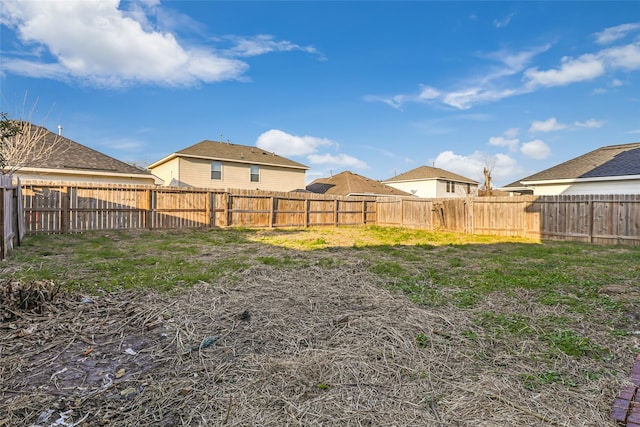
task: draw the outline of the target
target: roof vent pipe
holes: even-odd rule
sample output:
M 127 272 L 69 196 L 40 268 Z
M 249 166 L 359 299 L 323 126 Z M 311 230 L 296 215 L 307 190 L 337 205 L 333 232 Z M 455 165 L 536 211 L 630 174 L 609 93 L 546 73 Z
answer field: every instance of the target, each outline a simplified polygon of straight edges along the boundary
M 62 126 L 60 125 L 58 125 L 58 135 L 61 136 L 62 134 Z

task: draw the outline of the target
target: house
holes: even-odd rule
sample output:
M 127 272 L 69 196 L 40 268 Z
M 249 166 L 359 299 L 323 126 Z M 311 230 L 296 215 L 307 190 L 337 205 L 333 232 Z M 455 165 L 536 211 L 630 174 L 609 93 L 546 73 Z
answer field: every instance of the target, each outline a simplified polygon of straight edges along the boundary
M 318 178 L 305 187 L 308 191 L 319 194 L 350 196 L 394 196 L 403 197 L 412 195 L 401 190 L 391 187 L 380 182 L 348 171 L 345 171 L 327 178 Z
M 527 195 L 533 195 L 533 189 L 525 186 L 521 184 L 520 179 L 504 186 L 497 190 L 504 193 L 508 196 Z
M 12 173 L 14 178 L 19 178 L 23 182 L 31 180 L 94 183 L 155 185 L 161 183 L 159 179 L 147 171 L 116 159 L 62 136 L 60 132 L 56 133 L 50 131 L 43 127 L 26 122 L 22 124 L 23 131 L 21 135 L 9 138 L 5 152 L 7 163 L 4 169 L 4 173 Z M 29 147 L 25 150 L 21 148 Z
M 605 146 L 542 171 L 529 176 L 502 188 L 507 191 L 512 188 L 523 187 L 531 190 L 534 195 L 583 195 L 606 194 L 640 194 L 640 142 L 627 144 Z
M 465 197 L 472 197 L 478 195 L 478 182 L 476 181 L 440 168 L 425 166 L 421 166 L 381 182 L 385 184 L 422 198 L 442 198 Z
M 204 140 L 196 144 L 171 154 L 149 166 L 150 172 L 164 180 L 165 185 L 223 189 L 254 189 L 269 191 L 291 191 L 304 188 L 307 166 L 256 147 L 208 140 Z

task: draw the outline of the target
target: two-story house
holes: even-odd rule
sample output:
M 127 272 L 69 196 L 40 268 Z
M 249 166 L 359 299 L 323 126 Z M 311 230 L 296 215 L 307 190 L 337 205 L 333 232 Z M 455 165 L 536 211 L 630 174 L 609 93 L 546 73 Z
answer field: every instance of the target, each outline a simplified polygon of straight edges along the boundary
M 422 198 L 441 198 L 470 197 L 477 196 L 478 192 L 478 182 L 476 181 L 440 168 L 425 166 L 421 166 L 409 171 L 383 181 L 381 182 L 387 185 Z
M 305 188 L 305 173 L 309 168 L 302 164 L 256 147 L 229 143 L 204 140 L 194 145 L 173 153 L 149 166 L 149 171 L 164 181 L 165 185 L 223 189 L 245 189 L 273 191 L 291 191 Z

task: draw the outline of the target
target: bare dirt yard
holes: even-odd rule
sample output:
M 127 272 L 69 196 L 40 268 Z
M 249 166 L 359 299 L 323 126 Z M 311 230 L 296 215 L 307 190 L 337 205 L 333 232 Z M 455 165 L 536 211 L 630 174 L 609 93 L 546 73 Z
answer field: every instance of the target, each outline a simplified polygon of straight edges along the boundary
M 195 231 L 166 233 L 138 232 L 101 233 L 87 236 L 41 236 L 17 249 L 3 265 L 0 304 L 0 426 L 570 426 L 616 426 L 609 416 L 614 397 L 625 384 L 638 349 L 640 250 L 621 247 L 594 248 L 566 243 L 495 242 L 440 244 L 431 236 L 407 233 L 405 244 L 378 240 L 357 230 L 347 236 L 328 233 L 208 231 L 202 241 Z

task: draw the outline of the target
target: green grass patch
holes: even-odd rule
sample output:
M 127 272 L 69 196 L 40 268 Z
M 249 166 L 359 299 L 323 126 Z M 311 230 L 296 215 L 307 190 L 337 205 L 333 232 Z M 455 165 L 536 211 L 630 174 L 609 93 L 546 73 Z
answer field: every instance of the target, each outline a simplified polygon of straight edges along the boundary
M 520 376 L 523 387 L 531 391 L 539 391 L 543 386 L 551 384 L 560 384 L 569 387 L 574 387 L 577 385 L 574 379 L 567 375 L 562 374 L 554 370 L 548 370 L 537 374 L 523 375 Z
M 503 335 L 506 333 L 516 335 L 532 334 L 535 331 L 529 326 L 533 323 L 532 319 L 526 316 L 515 314 L 499 314 L 487 312 L 482 314 L 477 322 L 482 327 L 494 335 Z
M 560 329 L 547 332 L 540 337 L 549 344 L 552 349 L 556 349 L 569 356 L 579 357 L 586 356 L 597 358 L 601 358 L 607 351 L 607 350 L 598 346 L 591 342 L 589 338 L 581 336 L 570 329 Z
M 417 334 L 416 338 L 416 342 L 417 346 L 421 348 L 425 348 L 429 346 L 431 340 L 427 334 L 423 332 L 421 332 Z

